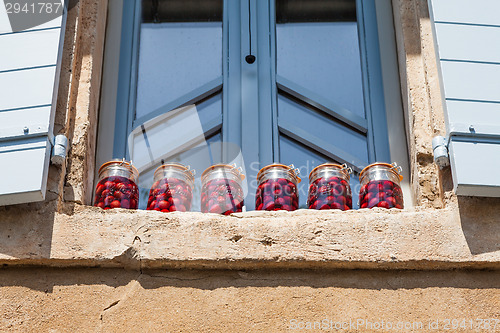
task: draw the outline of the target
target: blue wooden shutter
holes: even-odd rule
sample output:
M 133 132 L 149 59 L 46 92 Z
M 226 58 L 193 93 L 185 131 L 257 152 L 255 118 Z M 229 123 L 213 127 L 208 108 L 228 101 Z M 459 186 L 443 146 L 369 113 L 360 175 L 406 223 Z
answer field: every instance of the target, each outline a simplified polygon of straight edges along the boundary
M 14 204 L 45 200 L 45 195 L 52 142 L 52 134 L 57 95 L 58 82 L 66 13 L 65 7 L 63 15 L 49 22 L 31 29 L 18 32 L 6 31 L 0 32 L 0 205 Z M 2 22 L 1 27 L 8 26 L 8 22 Z
M 437 54 L 439 63 L 447 129 L 449 140 L 450 159 L 455 190 L 458 195 L 489 196 L 500 197 L 500 174 L 498 170 L 500 166 L 500 18 L 500 2 L 496 0 L 429 0 L 434 29 Z

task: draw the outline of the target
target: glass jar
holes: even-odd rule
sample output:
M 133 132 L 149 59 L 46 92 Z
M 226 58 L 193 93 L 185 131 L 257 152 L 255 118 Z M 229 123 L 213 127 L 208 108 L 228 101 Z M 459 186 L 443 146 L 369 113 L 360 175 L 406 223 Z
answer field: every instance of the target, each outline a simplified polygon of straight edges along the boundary
M 262 168 L 257 175 L 258 186 L 256 194 L 256 210 L 264 210 L 273 211 L 282 210 L 293 211 L 298 209 L 298 196 L 297 185 L 302 180 L 298 177 L 299 171 L 292 165 L 288 166 L 275 163 Z
M 240 169 L 234 165 L 220 164 L 208 167 L 202 174 L 201 179 L 202 183 L 201 198 L 201 211 L 204 213 L 215 213 L 227 215 L 236 212 L 241 212 L 244 204 L 244 195 L 241 183 L 245 178 Z
M 364 168 L 361 172 L 359 176 L 361 188 L 359 196 L 360 208 L 371 208 L 376 207 L 404 209 L 403 196 L 400 185 L 400 182 L 403 178 L 401 174 L 401 167 L 395 164 L 381 163 L 374 163 Z
M 131 163 L 126 161 L 124 160 L 114 160 L 104 163 L 100 168 L 98 172 L 98 182 L 95 193 L 94 206 L 106 209 L 116 208 L 137 209 L 138 207 L 138 188 L 136 184 L 138 177 L 138 171 Z
M 194 171 L 184 165 L 176 163 L 168 163 L 162 165 L 155 170 L 154 175 L 154 182 L 150 190 L 149 194 L 147 210 L 155 210 L 165 212 L 182 211 L 180 212 L 190 211 L 192 202 L 192 194 L 194 183 Z
M 351 169 L 345 165 L 341 165 L 330 163 L 325 163 L 314 168 L 309 175 L 309 187 L 307 204 L 309 209 L 323 210 L 330 209 L 334 209 L 347 210 L 352 209 L 352 196 L 351 189 L 349 184 Z

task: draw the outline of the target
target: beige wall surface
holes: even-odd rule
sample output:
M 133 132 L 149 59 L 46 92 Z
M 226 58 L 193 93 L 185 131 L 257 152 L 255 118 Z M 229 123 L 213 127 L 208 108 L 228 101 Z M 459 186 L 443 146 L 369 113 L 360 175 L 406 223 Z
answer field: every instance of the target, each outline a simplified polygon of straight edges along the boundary
M 69 11 L 66 30 L 55 126 L 55 134 L 64 133 L 70 141 L 66 165 L 50 167 L 46 202 L 0 207 L 0 332 L 269 332 L 290 331 L 316 324 L 334 331 L 387 331 L 404 332 L 489 332 L 500 331 L 500 323 L 493 327 L 500 318 L 500 198 L 458 198 L 452 191 L 450 169 L 439 170 L 433 162 L 431 140 L 434 135 L 444 134 L 444 122 L 431 26 L 426 0 L 392 0 L 399 70 L 410 165 L 410 184 L 415 206 L 401 211 L 377 209 L 346 212 L 250 212 L 227 217 L 200 213 L 163 213 L 144 211 L 106 211 L 90 207 L 94 176 L 95 153 L 108 1 L 80 0 Z
M 250 332 L 331 331 L 352 332 L 356 331 L 385 332 L 392 326 L 396 332 L 444 332 L 449 324 L 450 332 L 489 332 L 500 331 L 500 322 L 494 330 L 492 319 L 488 325 L 482 319 L 500 318 L 500 271 L 384 271 L 362 270 L 312 271 L 299 270 L 279 271 L 223 271 L 169 270 L 136 272 L 119 269 L 70 269 L 18 268 L 0 271 L 0 331 L 45 332 Z M 453 319 L 458 319 L 465 328 L 453 329 Z M 317 330 L 305 329 L 314 323 Z

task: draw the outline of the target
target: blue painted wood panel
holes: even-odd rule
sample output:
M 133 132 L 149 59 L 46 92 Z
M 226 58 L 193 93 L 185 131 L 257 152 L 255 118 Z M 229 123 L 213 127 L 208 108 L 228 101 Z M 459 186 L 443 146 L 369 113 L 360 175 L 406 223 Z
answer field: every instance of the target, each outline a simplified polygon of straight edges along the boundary
M 0 111 L 2 110 L 22 108 L 45 105 L 50 105 L 52 101 L 56 68 L 55 64 L 49 67 L 6 72 L 0 73 L 0 91 L 2 91 L 2 98 L 0 98 Z
M 492 142 L 483 142 L 476 140 L 460 140 L 453 137 L 449 146 L 451 159 L 452 173 L 455 186 L 455 190 L 458 195 L 479 196 L 500 197 L 500 173 L 498 172 L 500 165 L 500 141 Z
M 500 102 L 500 65 L 485 64 L 479 63 L 455 62 L 441 60 L 441 67 L 443 78 L 445 98 L 449 99 L 453 99 Z
M 471 124 L 476 127 L 481 127 L 495 125 L 500 127 L 500 103 L 486 103 L 482 102 L 460 101 L 448 100 L 446 103 L 448 127 L 452 128 L 456 128 L 460 126 L 467 126 L 467 132 L 469 132 L 468 128 Z
M 44 200 L 45 196 L 51 148 L 50 140 L 56 104 L 58 83 L 66 14 L 66 7 L 63 16 L 27 31 L 16 32 L 6 31 L 6 16 L 0 16 L 2 30 L 0 34 L 0 99 L 0 205 L 16 204 Z
M 0 45 L 2 45 L 2 49 L 0 52 L 0 72 L 10 70 L 55 65 L 57 61 L 57 53 L 53 50 L 58 48 L 61 31 L 59 27 L 55 29 L 41 30 L 11 34 L 0 35 Z
M 0 142 L 0 205 L 16 204 L 20 203 L 43 200 L 45 196 L 48 167 L 48 161 L 50 153 L 50 145 L 46 137 L 39 137 L 30 139 L 2 142 Z
M 498 14 L 500 11 L 500 1 L 496 0 L 431 0 L 432 2 L 434 21 L 439 22 L 452 22 L 462 24 L 496 25 L 500 26 L 500 17 Z
M 0 130 L 1 128 L 0 137 L 4 138 L 7 137 L 16 137 L 20 138 L 25 136 L 25 128 L 27 128 L 30 134 L 38 133 L 42 134 L 48 131 L 51 118 L 51 105 L 31 108 L 24 108 L 7 111 L 0 111 Z
M 455 191 L 459 195 L 484 196 L 493 196 L 500 197 L 500 180 L 497 169 L 500 165 L 500 18 L 500 2 L 495 0 L 429 0 L 434 27 L 436 51 L 441 78 L 447 129 L 449 137 L 449 152 Z
M 57 17 L 52 20 L 47 22 L 19 32 L 14 33 L 23 33 L 29 31 L 45 30 L 47 29 L 60 28 L 63 24 L 64 26 L 65 12 L 64 15 Z M 0 34 L 9 34 L 13 33 L 12 28 L 9 21 L 8 16 L 5 10 L 5 6 L 0 6 Z
M 437 40 L 439 46 L 441 59 L 466 61 L 473 62 L 487 62 L 500 64 L 500 27 L 482 26 L 454 24 L 436 23 L 435 25 Z

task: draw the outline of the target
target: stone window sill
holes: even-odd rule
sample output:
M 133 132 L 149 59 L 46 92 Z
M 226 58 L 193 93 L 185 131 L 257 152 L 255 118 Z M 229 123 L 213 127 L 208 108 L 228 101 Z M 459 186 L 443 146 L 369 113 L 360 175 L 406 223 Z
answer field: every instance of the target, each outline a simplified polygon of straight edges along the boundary
M 335 211 L 251 212 L 235 214 L 227 217 L 213 214 L 191 213 L 162 213 L 154 211 L 103 210 L 80 205 L 73 215 L 56 214 L 40 220 L 16 218 L 6 220 L 0 227 L 0 264 L 11 266 L 18 265 L 37 265 L 59 267 L 122 267 L 130 269 L 155 268 L 234 269 L 302 268 L 313 269 L 443 269 L 465 268 L 470 269 L 500 269 L 500 246 L 495 236 L 500 234 L 500 224 L 482 220 L 465 229 L 458 208 L 437 209 L 387 210 L 378 208 L 371 210 Z

